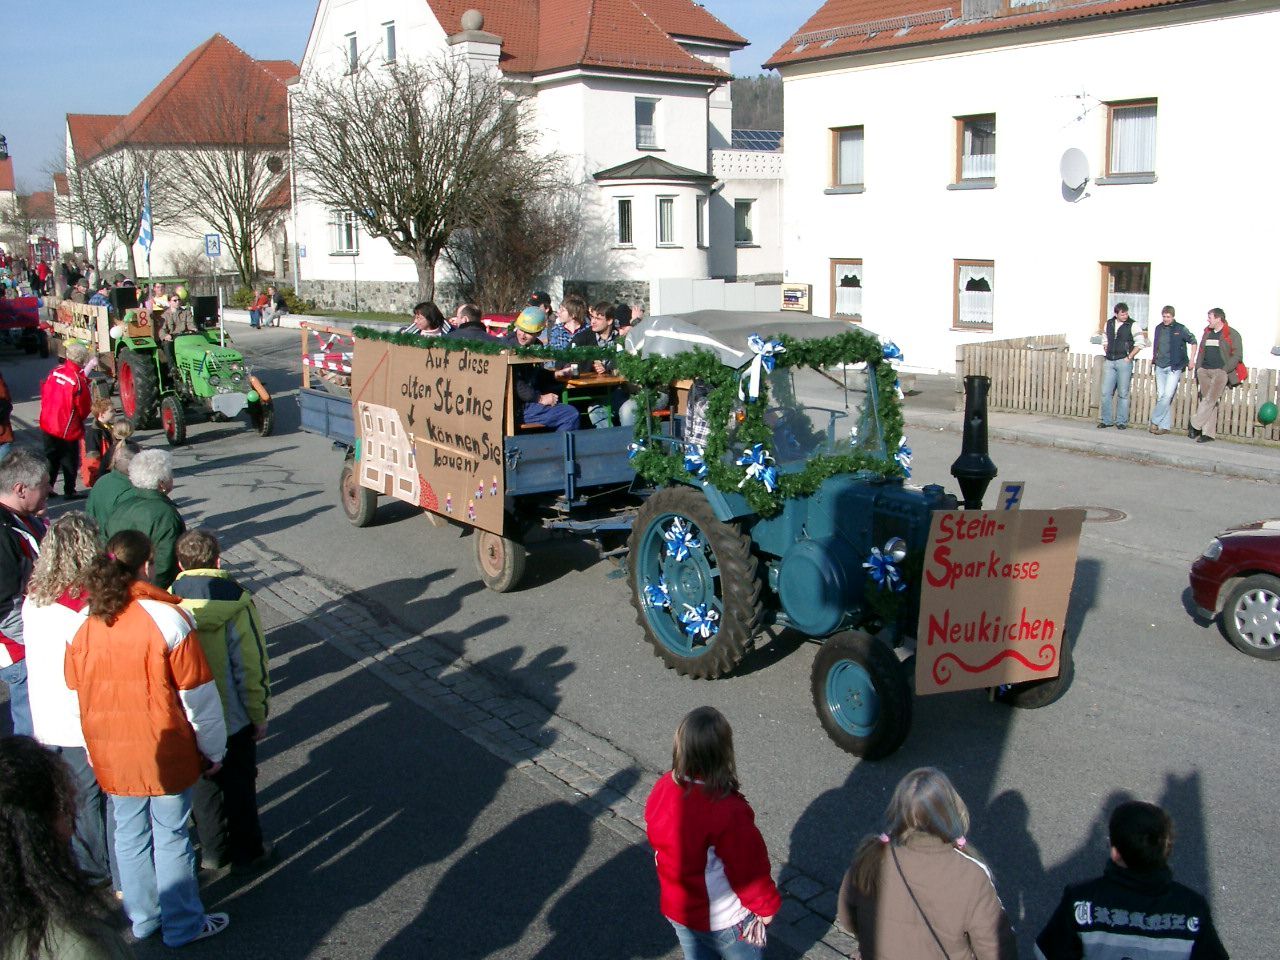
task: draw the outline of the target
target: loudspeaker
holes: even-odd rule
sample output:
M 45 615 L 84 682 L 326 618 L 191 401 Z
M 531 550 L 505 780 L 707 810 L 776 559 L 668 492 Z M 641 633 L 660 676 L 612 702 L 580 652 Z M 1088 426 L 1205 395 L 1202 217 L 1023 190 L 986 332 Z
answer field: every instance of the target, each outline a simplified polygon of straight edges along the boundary
M 194 320 L 200 328 L 218 326 L 218 298 L 214 296 L 197 296 L 189 298 Z
M 108 298 L 115 316 L 122 317 L 125 311 L 139 306 L 138 291 L 137 287 L 114 287 L 108 291 Z

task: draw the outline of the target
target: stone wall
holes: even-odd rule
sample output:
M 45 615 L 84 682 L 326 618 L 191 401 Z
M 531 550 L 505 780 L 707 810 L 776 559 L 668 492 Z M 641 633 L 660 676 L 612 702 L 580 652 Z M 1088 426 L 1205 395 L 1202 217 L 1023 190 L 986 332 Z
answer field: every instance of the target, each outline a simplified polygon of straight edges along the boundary
M 357 282 L 359 311 L 410 314 L 418 301 L 416 282 L 370 281 Z M 298 294 L 302 297 L 312 300 L 321 308 L 350 311 L 357 311 L 356 298 L 351 281 L 322 280 L 304 280 L 299 285 Z M 437 283 L 435 301 L 445 314 L 452 314 L 460 299 L 455 283 Z
M 623 302 L 630 304 L 640 303 L 648 314 L 650 299 L 650 284 L 646 281 L 627 280 L 613 281 L 587 280 L 572 280 L 566 279 L 563 284 L 564 293 L 577 293 L 584 297 L 588 304 L 604 301 L 612 303 Z

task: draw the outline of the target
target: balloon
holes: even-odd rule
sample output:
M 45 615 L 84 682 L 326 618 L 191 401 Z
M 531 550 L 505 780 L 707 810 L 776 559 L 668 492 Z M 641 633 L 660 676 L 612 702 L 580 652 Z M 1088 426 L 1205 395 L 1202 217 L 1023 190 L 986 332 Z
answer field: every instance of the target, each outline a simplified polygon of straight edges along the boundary
M 1278 412 L 1276 403 L 1268 402 L 1261 405 L 1258 410 L 1257 417 L 1259 422 L 1264 425 L 1270 425 L 1276 421 Z

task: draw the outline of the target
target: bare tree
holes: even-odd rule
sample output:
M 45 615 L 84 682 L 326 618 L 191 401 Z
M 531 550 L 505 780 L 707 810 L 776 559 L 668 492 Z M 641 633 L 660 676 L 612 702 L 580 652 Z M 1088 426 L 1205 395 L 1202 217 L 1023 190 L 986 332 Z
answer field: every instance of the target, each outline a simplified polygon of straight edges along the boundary
M 188 140 L 203 146 L 166 151 L 169 186 L 191 219 L 205 221 L 223 236 L 224 244 L 244 285 L 252 285 L 257 275 L 256 248 L 281 224 L 286 207 L 271 200 L 287 179 L 288 132 L 284 89 L 278 78 L 259 66 L 239 73 L 234 84 L 211 91 L 207 102 L 190 114 Z
M 140 233 L 144 176 L 150 180 L 153 225 L 162 225 L 170 221 L 175 204 L 167 194 L 165 171 L 161 156 L 155 151 L 124 146 L 88 161 L 78 162 L 68 177 L 73 199 L 73 209 L 79 209 L 83 218 L 110 232 L 119 239 L 127 252 L 130 276 L 138 277 L 134 244 Z
M 398 62 L 384 67 L 364 65 L 346 74 L 306 76 L 292 103 L 294 156 L 301 175 L 299 188 L 334 211 L 349 211 L 368 234 L 386 239 L 394 251 L 415 264 L 420 298 L 434 298 L 436 264 L 457 231 L 492 221 L 520 188 L 552 182 L 560 177 L 561 159 L 527 149 L 533 138 L 525 112 L 508 94 L 499 77 L 473 73 L 458 59 L 443 57 L 434 60 Z

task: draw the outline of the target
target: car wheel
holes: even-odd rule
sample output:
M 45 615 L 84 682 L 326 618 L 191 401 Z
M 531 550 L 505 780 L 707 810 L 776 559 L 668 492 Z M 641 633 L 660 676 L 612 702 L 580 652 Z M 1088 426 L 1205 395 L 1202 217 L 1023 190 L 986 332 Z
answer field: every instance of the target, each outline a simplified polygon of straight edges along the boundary
M 1267 574 L 1256 574 L 1240 582 L 1231 593 L 1224 607 L 1220 621 L 1225 636 L 1237 649 L 1255 658 L 1266 660 L 1280 660 L 1280 578 Z

